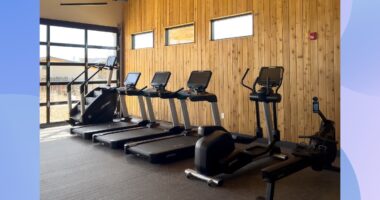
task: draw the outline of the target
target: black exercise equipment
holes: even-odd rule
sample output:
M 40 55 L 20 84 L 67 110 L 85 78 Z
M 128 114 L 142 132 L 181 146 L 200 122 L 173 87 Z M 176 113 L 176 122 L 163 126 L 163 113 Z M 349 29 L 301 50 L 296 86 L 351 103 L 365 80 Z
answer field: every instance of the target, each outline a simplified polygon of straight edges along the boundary
M 280 133 L 277 127 L 277 117 L 276 104 L 281 101 L 281 95 L 277 92 L 281 86 L 283 77 L 283 67 L 263 67 L 252 88 L 245 85 L 244 80 L 249 70 L 247 70 L 242 79 L 242 85 L 252 91 L 250 95 L 250 100 L 255 102 L 256 108 L 257 123 L 256 136 L 252 137 L 233 134 L 218 127 L 203 127 L 199 128 L 200 134 L 205 136 L 197 141 L 195 149 L 195 158 L 194 162 L 196 170 L 188 169 L 184 171 L 188 178 L 197 178 L 206 182 L 211 186 L 218 186 L 222 184 L 222 179 L 219 175 L 218 179 L 215 175 L 226 174 L 231 174 L 255 160 L 271 156 L 282 160 L 286 160 L 287 156 L 281 153 L 281 149 L 275 145 L 280 141 Z M 263 103 L 266 120 L 266 124 L 268 128 L 268 133 L 267 144 L 263 143 L 263 135 L 260 123 L 260 118 L 259 103 Z M 251 142 L 243 148 L 236 148 L 235 143 L 246 143 Z M 272 108 L 273 118 L 272 118 L 269 104 L 272 104 Z M 256 87 L 260 87 L 257 91 Z
M 145 87 L 142 89 L 137 89 L 136 86 L 141 75 L 141 73 L 128 73 L 124 83 L 124 87 L 117 88 L 117 92 L 119 93 L 120 103 L 121 108 L 123 116 L 120 116 L 119 121 L 115 121 L 104 123 L 96 124 L 92 124 L 85 126 L 75 127 L 71 128 L 71 134 L 79 135 L 85 139 L 91 139 L 93 134 L 97 134 L 97 133 L 113 131 L 122 130 L 144 126 L 150 122 L 147 119 L 145 107 L 142 97 L 143 93 L 142 91 L 147 87 Z M 132 118 L 128 113 L 126 105 L 122 96 L 136 96 L 138 99 L 142 119 Z
M 117 93 L 115 88 L 110 87 L 112 75 L 113 70 L 118 68 L 117 60 L 116 56 L 110 56 L 105 64 L 100 63 L 94 66 L 88 66 L 91 67 L 96 67 L 98 70 L 90 77 L 84 82 L 80 86 L 80 102 L 73 107 L 72 106 L 71 85 L 80 77 L 87 71 L 85 70 L 70 82 L 67 86 L 68 99 L 69 113 L 69 118 L 67 121 L 70 125 L 74 126 L 79 125 L 94 124 L 107 122 L 111 122 L 113 119 L 117 104 Z M 110 73 L 109 74 L 109 78 L 106 87 L 98 87 L 93 90 L 87 94 L 85 92 L 85 87 L 91 79 L 103 69 L 108 69 Z
M 177 113 L 175 107 L 174 100 L 173 100 L 181 89 L 175 92 L 170 92 L 165 89 L 170 77 L 171 73 L 169 72 L 156 72 L 151 83 L 152 88 L 146 89 L 142 91 L 146 101 L 147 109 L 150 122 L 146 126 L 122 131 L 114 131 L 94 134 L 92 138 L 94 143 L 98 142 L 111 148 L 115 149 L 122 148 L 125 143 L 139 141 L 181 133 L 185 129 L 179 125 Z M 171 127 L 158 124 L 155 118 L 152 106 L 151 98 L 157 98 L 160 97 L 164 99 L 168 99 L 171 113 L 172 117 L 172 125 Z
M 191 74 L 187 83 L 189 90 L 178 92 L 177 97 L 180 101 L 181 108 L 185 126 L 185 130 L 182 134 L 169 136 L 167 137 L 154 139 L 132 143 L 128 143 L 124 145 L 124 150 L 126 154 L 132 154 L 148 160 L 152 163 L 165 163 L 182 159 L 193 157 L 194 155 L 195 144 L 199 137 L 190 130 L 191 128 L 188 111 L 186 103 L 186 98 L 193 102 L 198 102 L 205 101 L 211 103 L 213 118 L 215 126 L 220 126 L 220 121 L 219 112 L 217 104 L 217 99 L 216 95 L 206 92 L 212 74 L 211 71 L 193 71 Z
M 329 170 L 339 172 L 339 168 L 332 166 L 337 154 L 337 142 L 335 136 L 335 131 L 334 122 L 327 119 L 319 109 L 319 102 L 317 97 L 313 97 L 313 112 L 318 114 L 321 119 L 320 130 L 312 136 L 306 137 L 301 136 L 300 138 L 304 138 L 309 139 L 309 144 L 297 144 L 292 153 L 292 156 L 286 161 L 272 165 L 262 169 L 262 176 L 265 182 L 267 182 L 266 198 L 261 197 L 257 199 L 262 199 L 273 200 L 276 181 L 286 177 L 310 166 L 314 171 Z

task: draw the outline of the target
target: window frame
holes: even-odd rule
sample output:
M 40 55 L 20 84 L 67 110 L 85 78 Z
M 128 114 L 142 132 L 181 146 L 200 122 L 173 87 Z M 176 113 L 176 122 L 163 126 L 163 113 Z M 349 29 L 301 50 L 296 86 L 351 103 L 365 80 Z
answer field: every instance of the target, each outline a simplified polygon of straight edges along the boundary
M 182 24 L 166 27 L 164 28 L 165 34 L 164 33 L 165 37 L 165 46 L 172 46 L 181 45 L 192 44 L 196 43 L 196 29 L 195 22 L 192 22 L 188 23 Z M 193 26 L 194 28 L 194 41 L 190 42 L 174 44 L 169 44 L 169 30 L 172 29 L 180 28 L 184 27 L 188 27 L 189 26 Z
M 252 37 L 255 35 L 255 31 L 254 26 L 255 28 L 254 21 L 254 16 L 255 16 L 253 12 L 243 12 L 245 13 L 240 13 L 231 15 L 223 16 L 215 18 L 210 19 L 209 23 L 210 25 L 210 36 L 209 40 L 212 41 L 216 41 L 230 39 L 235 39 L 239 38 Z M 252 35 L 239 36 L 231 37 L 226 38 L 214 39 L 214 33 L 213 22 L 226 19 L 234 18 L 243 16 L 247 16 L 245 15 L 252 15 Z
M 138 50 L 147 49 L 151 49 L 155 48 L 155 33 L 154 28 L 153 30 L 149 30 L 141 32 L 132 33 L 130 36 L 131 42 L 131 50 Z M 152 33 L 153 37 L 153 46 L 151 47 L 138 48 L 136 49 L 134 44 L 135 44 L 134 40 L 134 36 L 142 34 L 146 34 L 147 33 Z
M 52 85 L 59 86 L 65 86 L 70 82 L 51 82 L 50 77 L 50 71 L 52 66 L 84 66 L 86 71 L 85 72 L 85 80 L 89 79 L 87 67 L 97 63 L 88 63 L 88 49 L 102 49 L 115 50 L 120 63 L 121 54 L 120 49 L 120 37 L 121 35 L 119 29 L 115 27 L 101 26 L 97 25 L 80 23 L 40 18 L 40 25 L 46 25 L 46 42 L 41 42 L 40 40 L 40 45 L 46 45 L 46 62 L 40 62 L 40 66 L 46 66 L 46 82 L 40 82 L 40 87 L 46 87 L 46 100 L 44 103 L 40 103 L 40 107 L 46 106 L 46 123 L 40 123 L 40 127 L 50 127 L 56 125 L 64 124 L 64 121 L 60 122 L 53 122 L 52 124 L 50 117 L 51 106 L 58 105 L 63 105 L 69 103 L 66 101 L 60 101 L 52 102 L 50 97 Z M 50 42 L 50 26 L 58 26 L 62 27 L 84 29 L 85 41 L 84 45 L 78 44 L 56 43 Z M 67 62 L 62 62 L 62 63 L 50 61 L 50 46 L 73 47 L 79 47 L 84 48 L 85 53 L 85 57 L 84 62 L 77 63 Z M 116 33 L 116 47 L 104 46 L 92 45 L 88 45 L 88 30 L 111 32 Z M 118 88 L 120 85 L 120 68 L 113 73 L 116 73 L 116 79 L 111 82 L 116 84 Z M 91 81 L 87 84 L 106 84 L 108 81 Z M 72 85 L 79 85 L 83 82 L 77 81 Z M 88 88 L 86 84 L 85 91 L 87 92 Z M 73 101 L 74 104 L 78 101 Z

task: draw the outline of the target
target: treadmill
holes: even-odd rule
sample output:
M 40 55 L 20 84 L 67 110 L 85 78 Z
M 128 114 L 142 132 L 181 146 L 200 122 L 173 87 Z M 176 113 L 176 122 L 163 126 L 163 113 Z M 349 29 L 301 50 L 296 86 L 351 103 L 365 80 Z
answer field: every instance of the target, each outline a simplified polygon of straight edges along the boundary
M 165 163 L 192 157 L 194 156 L 195 145 L 199 137 L 196 133 L 192 132 L 186 103 L 186 98 L 193 102 L 208 101 L 211 105 L 212 113 L 214 125 L 222 130 L 224 130 L 221 126 L 221 122 L 218 108 L 216 95 L 206 92 L 206 88 L 207 88 L 212 74 L 211 71 L 193 71 L 187 83 L 189 90 L 179 92 L 177 97 L 180 101 L 185 128 L 186 129 L 181 135 L 174 135 L 166 137 L 131 143 L 124 144 L 124 152 L 127 154 L 132 154 L 145 159 L 152 163 Z
M 92 138 L 94 143 L 100 143 L 113 149 L 123 148 L 123 145 L 128 142 L 132 142 L 167 136 L 170 135 L 182 133 L 184 129 L 179 123 L 174 101 L 179 91 L 184 90 L 182 89 L 175 92 L 170 92 L 165 89 L 171 74 L 170 72 L 156 72 L 152 80 L 151 84 L 152 88 L 147 89 L 143 90 L 143 94 L 145 98 L 150 122 L 144 127 L 137 128 L 133 129 L 129 129 L 124 131 L 116 131 L 94 134 Z M 172 125 L 167 126 L 156 123 L 155 115 L 154 115 L 152 103 L 151 98 L 160 98 L 168 100 L 172 119 Z
M 146 87 L 142 89 L 137 89 L 136 86 L 141 75 L 141 73 L 132 72 L 134 73 L 128 73 L 124 83 L 125 87 L 116 88 L 119 94 L 120 102 L 122 113 L 124 118 L 117 122 L 115 121 L 111 122 L 92 125 L 83 126 L 79 127 L 71 128 L 71 134 L 78 135 L 85 139 L 91 139 L 93 135 L 97 133 L 128 129 L 133 128 L 144 126 L 150 122 L 147 119 L 146 111 L 142 95 L 144 94 L 142 92 Z M 142 119 L 133 118 L 129 115 L 124 98 L 120 98 L 123 96 L 134 96 L 138 97 L 138 101 L 141 115 Z

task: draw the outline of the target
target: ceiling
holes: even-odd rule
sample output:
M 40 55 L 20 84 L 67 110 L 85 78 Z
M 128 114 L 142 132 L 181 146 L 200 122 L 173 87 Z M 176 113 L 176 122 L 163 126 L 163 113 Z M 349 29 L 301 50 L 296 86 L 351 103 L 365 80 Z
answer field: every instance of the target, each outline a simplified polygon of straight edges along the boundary
M 43 18 L 60 20 L 76 22 L 86 23 L 107 26 L 111 26 L 115 27 L 122 23 L 122 12 L 123 2 L 117 2 L 110 0 L 40 0 L 40 17 Z M 100 6 L 61 6 L 60 3 L 79 3 L 90 2 L 108 2 L 108 5 Z

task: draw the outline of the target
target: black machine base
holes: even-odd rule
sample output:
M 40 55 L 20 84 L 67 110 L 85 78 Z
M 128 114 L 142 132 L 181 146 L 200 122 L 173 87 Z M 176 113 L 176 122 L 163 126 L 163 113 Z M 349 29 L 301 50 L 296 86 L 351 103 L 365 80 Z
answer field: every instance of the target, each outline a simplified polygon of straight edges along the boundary
M 136 123 L 132 122 L 125 121 L 122 121 L 118 122 L 113 122 L 100 124 L 75 128 L 75 127 L 70 129 L 70 134 L 81 136 L 83 139 L 90 140 L 94 134 L 102 133 L 103 132 L 116 131 L 121 130 L 134 128 L 146 125 L 149 121 L 141 121 Z
M 125 143 L 146 140 L 154 138 L 163 137 L 170 135 L 181 133 L 184 129 L 180 127 L 176 127 L 169 130 L 160 128 L 156 128 L 143 128 L 139 129 L 139 128 L 116 133 L 106 134 L 97 134 L 93 135 L 93 142 L 98 142 L 113 149 L 121 149 L 123 148 Z
M 198 138 L 189 136 L 179 136 L 168 139 L 160 140 L 135 146 L 129 147 L 126 144 L 124 150 L 126 154 L 132 154 L 145 159 L 152 163 L 156 164 L 161 163 L 167 163 L 179 160 L 193 157 L 194 155 L 195 144 Z

